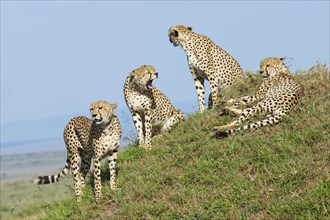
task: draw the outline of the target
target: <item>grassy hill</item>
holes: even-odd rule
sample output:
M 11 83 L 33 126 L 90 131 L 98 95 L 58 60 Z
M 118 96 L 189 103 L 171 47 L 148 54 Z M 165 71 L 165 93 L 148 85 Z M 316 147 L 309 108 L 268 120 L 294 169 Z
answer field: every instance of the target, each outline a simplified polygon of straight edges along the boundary
M 168 134 L 153 139 L 153 150 L 147 152 L 132 145 L 120 153 L 118 164 L 118 186 L 122 189 L 110 191 L 108 184 L 109 177 L 107 167 L 103 166 L 103 187 L 104 201 L 100 204 L 94 204 L 93 183 L 87 185 L 82 203 L 76 203 L 74 197 L 50 203 L 45 202 L 32 205 L 30 209 L 15 216 L 19 218 L 54 219 L 330 219 L 330 213 L 330 78 L 329 69 L 318 63 L 308 71 L 299 71 L 294 75 L 304 87 L 305 91 L 298 106 L 279 124 L 272 127 L 265 127 L 255 131 L 249 131 L 219 140 L 212 138 L 209 134 L 213 127 L 227 123 L 234 118 L 230 115 L 222 116 L 216 111 L 208 111 L 202 114 L 195 114 L 188 116 L 186 122 L 178 126 Z M 248 74 L 248 78 L 233 95 L 239 96 L 252 93 L 260 82 L 259 75 Z M 43 186 L 45 192 L 48 186 Z

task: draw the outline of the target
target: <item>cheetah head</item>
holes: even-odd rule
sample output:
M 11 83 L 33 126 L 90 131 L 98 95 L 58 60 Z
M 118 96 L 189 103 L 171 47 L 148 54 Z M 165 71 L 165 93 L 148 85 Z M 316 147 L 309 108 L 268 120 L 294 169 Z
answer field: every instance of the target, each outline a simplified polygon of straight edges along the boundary
M 152 82 L 157 78 L 158 78 L 158 73 L 153 66 L 143 65 L 142 65 L 137 69 L 132 72 L 133 79 L 132 77 L 133 82 L 138 90 L 141 92 L 147 91 L 151 91 L 153 88 Z
M 265 59 L 260 62 L 260 68 L 259 72 L 261 75 L 263 79 L 267 79 L 281 73 L 289 73 L 288 70 L 287 66 L 284 64 L 285 58 L 270 57 Z
M 171 27 L 168 32 L 169 40 L 175 47 L 180 45 L 181 46 L 185 44 L 186 40 L 186 36 L 192 33 L 192 27 L 186 27 L 182 25 L 177 25 Z
M 114 109 L 118 108 L 117 107 L 117 104 L 111 104 L 106 101 L 99 101 L 92 103 L 90 107 L 90 111 L 92 116 L 93 121 L 98 125 L 107 125 L 111 120 L 114 115 Z

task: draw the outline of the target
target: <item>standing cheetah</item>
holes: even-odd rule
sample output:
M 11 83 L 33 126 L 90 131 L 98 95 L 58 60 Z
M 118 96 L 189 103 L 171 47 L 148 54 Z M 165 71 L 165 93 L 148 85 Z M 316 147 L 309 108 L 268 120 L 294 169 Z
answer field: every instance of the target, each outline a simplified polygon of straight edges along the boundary
M 260 85 L 256 94 L 252 96 L 246 96 L 236 99 L 227 100 L 227 104 L 232 104 L 232 106 L 224 108 L 235 114 L 240 116 L 238 119 L 226 125 L 214 128 L 214 136 L 218 138 L 226 137 L 241 130 L 252 129 L 256 129 L 265 126 L 279 123 L 282 118 L 289 113 L 298 102 L 298 100 L 304 90 L 302 88 L 290 74 L 289 70 L 284 63 L 285 58 L 268 57 L 270 58 L 265 59 L 260 62 L 260 73 L 265 81 Z M 268 118 L 239 128 L 233 129 L 257 113 L 266 113 L 271 114 Z M 242 110 L 236 108 L 236 106 L 249 104 L 257 102 L 254 106 Z
M 186 54 L 190 70 L 194 80 L 198 98 L 199 111 L 204 112 L 204 94 L 205 96 L 204 83 L 205 78 L 210 82 L 211 93 L 209 97 L 209 108 L 211 108 L 217 104 L 218 92 L 225 87 L 232 85 L 236 81 L 243 76 L 243 71 L 238 62 L 224 50 L 215 44 L 207 37 L 193 32 L 191 27 L 186 27 L 182 25 L 178 25 L 170 28 L 168 32 L 169 40 L 175 46 L 181 46 Z
M 93 162 L 94 166 L 94 189 L 96 202 L 102 198 L 101 183 L 101 160 L 109 155 L 110 185 L 111 189 L 116 189 L 116 184 L 115 180 L 116 176 L 116 166 L 118 149 L 120 144 L 121 132 L 120 124 L 118 119 L 114 113 L 114 109 L 118 106 L 115 104 L 110 104 L 105 101 L 99 101 L 91 104 L 90 110 L 93 120 L 83 116 L 73 118 L 66 126 L 64 130 L 64 139 L 67 149 L 67 158 L 65 166 L 61 173 L 49 176 L 40 176 L 34 179 L 34 183 L 39 184 L 47 184 L 57 182 L 67 175 L 70 168 L 71 168 L 74 180 L 75 192 L 78 200 L 80 200 L 82 193 L 82 189 L 85 184 L 84 180 L 90 168 L 92 156 L 94 158 Z M 80 158 L 81 160 L 81 165 L 79 166 Z
M 182 112 L 174 108 L 170 100 L 160 91 L 152 86 L 152 81 L 158 78 L 158 74 L 154 67 L 145 65 L 141 65 L 139 68 L 131 72 L 126 79 L 124 85 L 124 95 L 126 103 L 132 114 L 133 121 L 136 128 L 139 145 L 151 150 L 152 145 L 151 142 L 151 137 L 162 133 L 168 131 L 180 122 L 184 121 L 184 116 Z

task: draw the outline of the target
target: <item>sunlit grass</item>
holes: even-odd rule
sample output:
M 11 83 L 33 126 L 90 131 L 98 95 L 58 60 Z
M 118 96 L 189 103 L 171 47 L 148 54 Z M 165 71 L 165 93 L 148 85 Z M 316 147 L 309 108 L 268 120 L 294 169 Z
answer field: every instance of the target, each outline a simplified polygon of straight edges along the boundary
M 186 122 L 178 126 L 169 133 L 153 139 L 153 151 L 145 151 L 133 145 L 120 152 L 118 163 L 118 191 L 111 191 L 108 185 L 109 176 L 107 165 L 103 166 L 103 187 L 104 201 L 100 204 L 95 204 L 92 183 L 86 187 L 83 202 L 75 203 L 74 196 L 59 202 L 52 202 L 32 205 L 30 209 L 17 217 L 35 216 L 45 219 L 326 219 L 330 217 L 330 179 L 329 175 L 330 137 L 330 91 L 329 69 L 319 64 L 308 72 L 301 71 L 294 76 L 304 86 L 305 92 L 298 106 L 279 124 L 272 127 L 267 127 L 254 131 L 248 131 L 220 140 L 211 137 L 210 132 L 214 126 L 224 124 L 233 119 L 230 115 L 220 117 L 218 111 L 207 111 L 202 114 L 188 115 Z M 258 76 L 252 75 L 240 86 L 241 91 L 228 92 L 227 96 L 252 94 L 259 82 Z

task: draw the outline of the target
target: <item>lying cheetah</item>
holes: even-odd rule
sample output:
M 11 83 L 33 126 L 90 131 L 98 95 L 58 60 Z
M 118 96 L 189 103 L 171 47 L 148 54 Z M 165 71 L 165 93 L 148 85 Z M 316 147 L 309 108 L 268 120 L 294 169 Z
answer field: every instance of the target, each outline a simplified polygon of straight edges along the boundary
M 208 107 L 211 108 L 217 104 L 218 92 L 225 87 L 232 85 L 236 81 L 243 76 L 243 71 L 238 62 L 234 58 L 221 48 L 215 44 L 207 37 L 193 32 L 191 27 L 186 27 L 182 25 L 178 25 L 170 28 L 168 32 L 169 40 L 175 46 L 181 46 L 186 54 L 190 70 L 194 80 L 198 98 L 199 111 L 204 112 L 204 94 L 205 96 L 204 83 L 205 78 L 210 82 L 211 93 L 209 97 L 209 102 Z
M 160 91 L 152 86 L 152 81 L 158 77 L 158 73 L 153 66 L 142 65 L 137 69 L 131 72 L 126 79 L 124 85 L 124 94 L 126 103 L 132 114 L 132 117 L 136 128 L 139 145 L 151 150 L 152 145 L 151 142 L 151 137 L 170 130 L 180 122 L 184 121 L 184 116 L 182 112 L 175 109 L 168 98 Z
M 96 202 L 102 198 L 101 183 L 101 159 L 109 155 L 110 185 L 111 189 L 116 189 L 116 184 L 115 180 L 116 176 L 116 166 L 118 149 L 120 144 L 121 132 L 120 122 L 114 113 L 114 109 L 118 106 L 115 104 L 110 104 L 105 101 L 99 101 L 91 104 L 90 110 L 93 120 L 83 116 L 73 118 L 66 126 L 64 130 L 64 139 L 67 149 L 67 158 L 65 166 L 61 173 L 49 176 L 40 176 L 34 179 L 34 183 L 39 184 L 47 184 L 60 181 L 64 177 L 66 176 L 70 168 L 71 168 L 74 180 L 75 191 L 78 201 L 80 200 L 82 193 L 82 189 L 85 185 L 84 180 L 90 168 L 92 156 L 94 158 L 93 162 L 94 166 L 94 189 Z M 80 158 L 81 160 L 81 165 L 79 166 Z
M 260 64 L 260 73 L 264 80 L 258 89 L 257 93 L 252 96 L 246 96 L 236 99 L 227 100 L 227 104 L 231 104 L 232 106 L 224 108 L 231 112 L 239 116 L 238 119 L 226 125 L 214 128 L 214 136 L 218 138 L 226 137 L 241 130 L 254 129 L 265 126 L 279 123 L 282 118 L 289 113 L 298 102 L 298 100 L 302 93 L 303 89 L 290 74 L 289 70 L 284 63 L 285 58 L 270 57 L 261 61 Z M 257 113 L 265 113 L 263 112 L 271 114 L 268 118 L 245 126 L 234 129 L 237 126 Z M 254 106 L 242 110 L 236 108 L 236 106 L 249 104 L 254 102 L 258 102 Z

